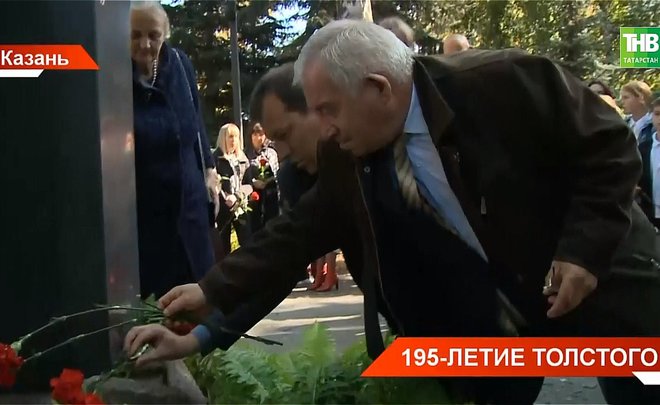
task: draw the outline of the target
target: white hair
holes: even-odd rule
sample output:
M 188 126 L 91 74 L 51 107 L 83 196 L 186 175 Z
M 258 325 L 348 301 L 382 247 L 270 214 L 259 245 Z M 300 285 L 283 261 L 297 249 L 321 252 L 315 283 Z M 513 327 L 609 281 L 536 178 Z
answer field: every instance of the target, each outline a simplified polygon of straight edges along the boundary
M 169 38 L 170 34 L 170 23 L 169 18 L 160 1 L 156 0 L 139 1 L 131 1 L 130 10 L 131 12 L 136 11 L 146 11 L 158 16 L 163 20 L 164 24 L 163 33 L 165 38 Z
M 368 74 L 375 73 L 383 74 L 392 80 L 401 83 L 410 79 L 413 67 L 413 51 L 401 41 L 390 31 L 374 23 L 361 20 L 353 20 L 345 19 L 331 22 L 314 33 L 303 47 L 294 66 L 294 85 L 301 85 L 303 72 L 310 60 L 318 60 L 327 70 L 333 83 L 347 89 L 354 94 L 359 90 L 360 83 Z
M 395 16 L 391 16 L 383 19 L 377 24 L 393 32 L 400 40 L 404 42 L 407 46 L 412 47 L 414 46 L 414 30 L 404 21 L 399 17 Z

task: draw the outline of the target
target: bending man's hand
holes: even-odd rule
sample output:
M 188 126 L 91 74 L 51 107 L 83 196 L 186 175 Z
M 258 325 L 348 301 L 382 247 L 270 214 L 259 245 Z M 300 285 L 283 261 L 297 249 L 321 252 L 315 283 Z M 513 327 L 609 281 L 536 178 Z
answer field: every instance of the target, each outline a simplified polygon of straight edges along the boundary
M 141 367 L 150 363 L 169 360 L 175 360 L 187 357 L 199 351 L 199 343 L 194 335 L 190 334 L 183 336 L 177 335 L 162 325 L 155 324 L 151 324 L 132 328 L 125 337 L 124 348 L 128 356 L 132 356 L 142 347 L 146 344 L 152 345 L 152 349 L 137 358 L 136 363 L 136 367 Z
M 598 281 L 596 277 L 584 268 L 567 262 L 553 261 L 551 269 L 545 279 L 551 281 L 552 287 L 543 293 L 548 296 L 548 302 L 551 306 L 547 313 L 548 318 L 556 318 L 564 315 L 576 308 L 585 298 L 595 290 Z M 554 277 L 553 272 L 552 268 L 554 268 Z
M 212 307 L 207 304 L 206 298 L 202 290 L 198 284 L 192 283 L 175 287 L 159 299 L 159 307 L 163 310 L 165 317 L 171 317 L 182 312 L 188 312 L 200 320 L 206 318 L 212 311 Z

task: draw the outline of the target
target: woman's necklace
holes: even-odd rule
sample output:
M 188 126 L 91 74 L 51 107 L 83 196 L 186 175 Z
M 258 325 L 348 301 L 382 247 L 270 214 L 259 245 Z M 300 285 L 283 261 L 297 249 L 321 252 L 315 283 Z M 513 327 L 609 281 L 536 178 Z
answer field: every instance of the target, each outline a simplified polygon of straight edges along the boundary
M 158 72 L 158 66 L 157 59 L 154 59 L 152 66 L 152 75 L 151 86 L 153 87 L 157 78 Z

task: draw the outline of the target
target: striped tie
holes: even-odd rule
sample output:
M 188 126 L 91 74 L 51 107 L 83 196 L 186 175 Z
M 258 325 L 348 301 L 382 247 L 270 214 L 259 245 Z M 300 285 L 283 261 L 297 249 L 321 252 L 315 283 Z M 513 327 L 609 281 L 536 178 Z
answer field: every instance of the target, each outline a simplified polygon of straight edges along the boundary
M 458 235 L 456 230 L 448 224 L 446 220 L 440 216 L 438 212 L 430 206 L 419 190 L 406 149 L 406 140 L 407 134 L 403 133 L 402 136 L 398 137 L 394 144 L 394 158 L 396 174 L 399 182 L 399 186 L 404 200 L 409 207 L 415 210 L 421 210 L 432 217 L 442 226 L 453 233 L 454 235 Z

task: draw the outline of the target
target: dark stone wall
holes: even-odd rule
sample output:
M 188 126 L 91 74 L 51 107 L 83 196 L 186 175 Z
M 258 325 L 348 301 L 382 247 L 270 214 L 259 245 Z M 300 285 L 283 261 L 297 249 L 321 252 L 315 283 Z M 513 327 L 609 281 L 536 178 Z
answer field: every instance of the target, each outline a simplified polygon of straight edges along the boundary
M 95 303 L 104 303 L 106 299 L 106 284 L 98 93 L 98 71 L 46 71 L 37 79 L 0 79 L 0 217 L 0 342 L 9 342 L 45 323 L 52 317 L 90 308 Z M 96 59 L 95 1 L 3 1 L 0 7 L 0 44 L 81 44 Z M 21 373 L 17 390 L 47 388 L 49 378 L 58 375 L 63 367 L 82 368 L 88 376 L 110 366 L 108 336 L 102 335 L 58 351 L 26 367 Z M 41 349 L 88 329 L 107 325 L 107 318 L 97 315 L 62 325 L 27 347 L 28 351 Z

